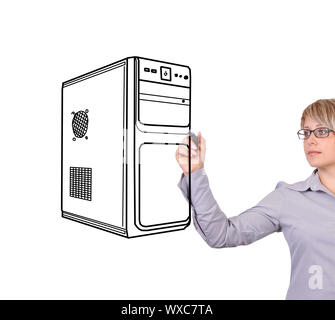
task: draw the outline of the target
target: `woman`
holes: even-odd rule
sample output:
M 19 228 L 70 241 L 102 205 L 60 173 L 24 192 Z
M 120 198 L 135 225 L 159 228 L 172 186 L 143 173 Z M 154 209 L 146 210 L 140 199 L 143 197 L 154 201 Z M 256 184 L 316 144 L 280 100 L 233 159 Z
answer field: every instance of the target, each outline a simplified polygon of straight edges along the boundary
M 291 257 L 291 277 L 286 299 L 335 299 L 335 132 L 335 99 L 321 99 L 311 104 L 304 110 L 301 120 L 301 128 L 297 133 L 299 138 L 303 140 L 304 150 L 307 160 L 311 166 L 316 168 L 307 179 L 291 184 L 281 181 L 277 183 L 275 190 L 270 193 L 256 205 L 236 216 L 229 218 L 222 212 L 212 194 L 204 167 L 206 144 L 205 139 L 198 132 L 198 149 L 192 142 L 191 177 L 191 196 L 193 220 L 196 229 L 209 246 L 215 248 L 232 247 L 249 244 L 274 232 L 283 232 L 290 249 Z M 180 145 L 176 152 L 176 158 L 183 172 L 178 185 L 184 196 L 188 200 L 188 154 L 187 147 Z M 182 142 L 188 144 L 188 137 Z

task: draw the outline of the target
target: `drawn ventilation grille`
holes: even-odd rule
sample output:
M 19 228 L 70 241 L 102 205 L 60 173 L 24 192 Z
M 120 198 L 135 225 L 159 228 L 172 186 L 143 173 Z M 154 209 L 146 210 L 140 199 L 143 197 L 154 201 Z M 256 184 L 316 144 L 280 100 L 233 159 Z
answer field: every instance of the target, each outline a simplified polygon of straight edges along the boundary
M 70 196 L 72 197 L 81 199 L 91 201 L 92 191 L 92 168 L 78 167 L 70 167 Z
M 73 118 L 72 123 L 72 127 L 75 137 L 79 138 L 83 138 L 85 135 L 87 131 L 88 127 L 88 117 L 87 113 L 83 111 L 78 111 L 80 112 L 76 112 Z

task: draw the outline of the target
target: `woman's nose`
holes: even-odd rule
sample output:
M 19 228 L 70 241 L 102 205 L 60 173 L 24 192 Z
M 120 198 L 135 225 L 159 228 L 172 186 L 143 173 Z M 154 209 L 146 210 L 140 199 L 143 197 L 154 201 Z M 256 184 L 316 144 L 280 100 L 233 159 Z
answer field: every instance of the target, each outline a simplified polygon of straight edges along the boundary
M 317 139 L 319 139 L 313 134 L 315 133 L 311 133 L 311 134 L 307 140 L 306 140 L 308 144 L 317 143 Z

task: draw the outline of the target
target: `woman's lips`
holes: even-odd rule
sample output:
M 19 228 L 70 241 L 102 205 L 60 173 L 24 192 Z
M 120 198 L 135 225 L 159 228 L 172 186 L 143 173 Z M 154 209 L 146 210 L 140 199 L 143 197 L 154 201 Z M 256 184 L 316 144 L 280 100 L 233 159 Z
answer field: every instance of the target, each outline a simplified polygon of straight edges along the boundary
M 312 155 L 310 156 L 319 154 L 322 152 L 308 152 L 308 155 Z

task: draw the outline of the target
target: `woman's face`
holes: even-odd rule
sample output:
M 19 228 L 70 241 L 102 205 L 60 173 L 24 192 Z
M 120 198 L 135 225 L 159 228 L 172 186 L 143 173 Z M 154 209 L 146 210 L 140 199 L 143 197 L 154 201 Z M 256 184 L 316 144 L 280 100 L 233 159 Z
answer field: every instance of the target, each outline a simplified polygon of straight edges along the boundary
M 323 168 L 333 166 L 335 166 L 335 136 L 334 132 L 330 132 L 328 137 L 324 138 L 319 138 L 315 137 L 314 133 L 311 134 L 308 139 L 304 140 L 304 150 L 306 158 L 309 163 L 312 167 Z M 303 128 L 307 129 L 312 130 L 319 127 L 323 127 L 323 126 L 310 117 L 307 117 L 304 124 Z M 319 153 L 310 153 L 313 151 L 317 151 Z

